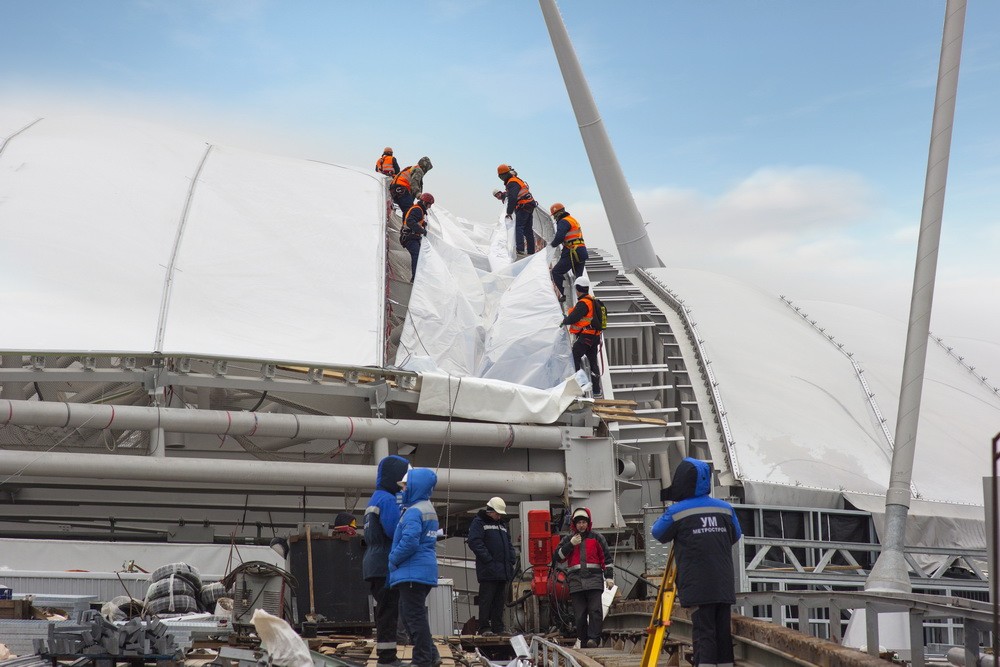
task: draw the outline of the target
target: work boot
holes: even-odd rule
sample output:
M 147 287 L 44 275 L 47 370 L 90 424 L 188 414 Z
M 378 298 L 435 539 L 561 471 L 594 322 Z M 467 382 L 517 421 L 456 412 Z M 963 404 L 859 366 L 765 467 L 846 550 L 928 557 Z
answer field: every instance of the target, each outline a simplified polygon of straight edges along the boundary
M 597 648 L 598 646 L 597 642 L 594 640 L 590 639 L 585 643 L 584 648 Z
M 479 634 L 482 637 L 494 637 L 495 633 L 491 630 L 485 630 Z

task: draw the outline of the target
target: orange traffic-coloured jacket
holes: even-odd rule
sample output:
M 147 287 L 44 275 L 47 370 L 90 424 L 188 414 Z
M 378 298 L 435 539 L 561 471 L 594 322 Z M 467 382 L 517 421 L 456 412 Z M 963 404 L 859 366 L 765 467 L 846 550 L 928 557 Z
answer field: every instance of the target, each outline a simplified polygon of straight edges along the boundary
M 528 184 L 517 176 L 513 176 L 506 181 L 507 195 L 507 214 L 510 215 L 515 208 L 521 208 L 534 204 L 534 198 L 530 192 Z

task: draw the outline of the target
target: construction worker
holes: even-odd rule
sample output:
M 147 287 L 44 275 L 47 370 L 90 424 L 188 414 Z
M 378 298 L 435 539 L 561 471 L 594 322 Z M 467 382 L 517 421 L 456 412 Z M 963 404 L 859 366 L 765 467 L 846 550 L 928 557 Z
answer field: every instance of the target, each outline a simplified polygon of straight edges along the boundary
M 385 147 L 382 156 L 376 161 L 375 171 L 391 178 L 400 173 L 400 168 L 398 162 L 393 156 L 393 149 L 390 147 Z
M 688 457 L 678 465 L 672 476 L 670 487 L 661 491 L 661 500 L 675 501 L 654 524 L 651 530 L 653 537 L 662 543 L 673 542 L 673 550 L 677 566 L 677 581 L 678 596 L 682 606 L 692 609 L 694 665 L 733 665 L 734 657 L 731 630 L 731 607 L 735 602 L 735 579 L 733 570 L 732 547 L 743 535 L 734 509 L 729 503 L 709 496 L 712 486 L 712 472 L 708 463 Z
M 597 314 L 595 300 L 589 293 L 590 285 L 589 280 L 583 275 L 574 281 L 577 297 L 577 302 L 573 309 L 562 319 L 561 326 L 569 325 L 571 334 L 577 335 L 572 347 L 572 355 L 576 371 L 581 369 L 583 356 L 587 358 L 589 363 L 592 383 L 592 390 L 594 398 L 600 398 L 602 394 L 599 360 L 599 350 L 601 342 L 601 330 L 594 325 L 594 319 Z
M 403 477 L 406 483 L 402 500 L 405 510 L 396 527 L 389 557 L 389 584 L 399 590 L 399 604 L 400 614 L 413 643 L 411 667 L 432 667 L 442 660 L 432 640 L 426 604 L 426 599 L 432 588 L 437 586 L 438 570 L 436 547 L 439 522 L 430 498 L 437 481 L 436 473 L 428 468 L 413 468 Z
M 506 218 L 510 219 L 515 215 L 515 242 L 517 254 L 522 257 L 535 252 L 535 242 L 532 226 L 533 212 L 537 204 L 531 193 L 527 183 L 518 177 L 515 171 L 508 165 L 502 164 L 497 167 L 498 177 L 506 184 Z
M 502 498 L 493 496 L 471 522 L 466 543 L 475 555 L 477 580 L 479 584 L 479 628 L 482 637 L 504 634 L 503 612 L 508 584 L 514 579 L 517 555 L 508 532 L 506 505 Z
M 574 611 L 575 623 L 581 648 L 596 648 L 600 639 L 603 619 L 602 604 L 602 594 L 605 588 L 609 590 L 614 587 L 612 554 L 603 535 L 592 531 L 592 517 L 589 509 L 584 507 L 573 510 L 571 532 L 561 540 L 554 554 L 556 560 L 567 563 L 568 569 L 567 578 Z
M 413 204 L 415 198 L 422 193 L 422 185 L 425 174 L 432 169 L 432 164 L 429 158 L 425 156 L 418 161 L 417 165 L 407 167 L 394 176 L 390 184 L 390 194 L 392 199 L 399 207 L 402 214 L 407 212 Z
M 567 273 L 572 271 L 576 277 L 582 276 L 586 262 L 588 258 L 588 253 L 578 221 L 567 212 L 563 204 L 555 203 L 550 208 L 550 213 L 556 222 L 556 231 L 550 246 L 555 248 L 562 244 L 562 251 L 559 259 L 551 271 L 552 279 L 559 293 L 559 302 L 565 302 L 564 279 Z
M 431 193 L 422 193 L 405 213 L 400 235 L 400 244 L 408 250 L 411 256 L 411 283 L 415 278 L 422 239 L 427 233 L 427 222 L 426 213 L 435 200 Z
M 383 667 L 399 665 L 396 642 L 399 604 L 399 591 L 389 586 L 387 582 L 389 574 L 389 554 L 400 515 L 400 507 L 396 497 L 402 487 L 400 482 L 409 469 L 407 459 L 391 454 L 379 461 L 377 469 L 376 488 L 367 505 L 364 517 L 364 534 L 366 549 L 363 559 L 363 576 L 370 586 L 370 591 L 375 603 L 376 645 L 378 665 Z

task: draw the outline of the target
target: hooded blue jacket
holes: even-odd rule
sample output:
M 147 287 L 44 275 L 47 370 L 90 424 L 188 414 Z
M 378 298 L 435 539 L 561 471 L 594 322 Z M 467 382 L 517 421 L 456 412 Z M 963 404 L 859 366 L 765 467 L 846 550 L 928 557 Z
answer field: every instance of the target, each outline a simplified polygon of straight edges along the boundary
M 677 566 L 677 584 L 680 601 L 684 607 L 712 604 L 731 604 L 735 602 L 735 580 L 732 557 L 732 545 L 740 539 L 742 532 L 734 509 L 729 503 L 710 497 L 711 483 L 711 470 L 706 462 L 686 457 L 678 466 L 673 476 L 671 487 L 665 491 L 666 499 L 675 501 L 654 524 L 651 530 L 653 536 L 662 543 L 672 542 Z
M 407 508 L 396 527 L 389 556 L 389 586 L 407 582 L 426 584 L 436 587 L 438 579 L 438 569 L 435 549 L 439 524 L 435 509 L 429 500 L 437 481 L 437 476 L 432 470 L 425 468 L 415 468 L 408 471 L 407 486 L 403 494 L 403 505 Z
M 364 519 L 364 534 L 366 549 L 363 561 L 363 576 L 365 580 L 388 577 L 388 559 L 393 537 L 400 517 L 400 508 L 396 497 L 400 489 L 398 483 L 406 473 L 409 467 L 407 460 L 398 456 L 392 455 L 383 458 L 378 465 L 375 491 L 367 504 Z

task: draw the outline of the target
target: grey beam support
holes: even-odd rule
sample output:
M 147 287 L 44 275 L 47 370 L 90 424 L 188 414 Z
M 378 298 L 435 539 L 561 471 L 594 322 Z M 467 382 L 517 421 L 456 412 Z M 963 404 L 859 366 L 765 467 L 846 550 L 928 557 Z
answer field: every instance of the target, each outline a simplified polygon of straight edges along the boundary
M 168 432 L 291 438 L 319 438 L 370 442 L 380 438 L 419 444 L 441 444 L 447 438 L 464 446 L 504 447 L 558 450 L 564 448 L 562 427 L 419 420 L 385 420 L 349 417 L 195 410 L 178 408 L 156 408 L 135 406 L 79 405 L 66 403 L 0 400 L 0 425 L 76 427 L 148 430 L 159 426 Z
M 92 480 L 113 479 L 134 482 L 169 482 L 218 483 L 220 478 L 219 468 L 196 458 L 163 458 L 58 452 L 2 451 L 0 455 L 0 475 L 46 476 Z M 226 460 L 224 466 L 226 483 L 245 485 L 248 489 L 281 486 L 302 486 L 320 488 L 373 488 L 378 467 L 369 465 L 301 463 Z M 559 496 L 564 492 L 565 476 L 559 473 L 461 469 L 440 469 L 439 480 L 450 478 L 450 489 L 457 492 L 508 493 L 515 489 L 517 493 Z

